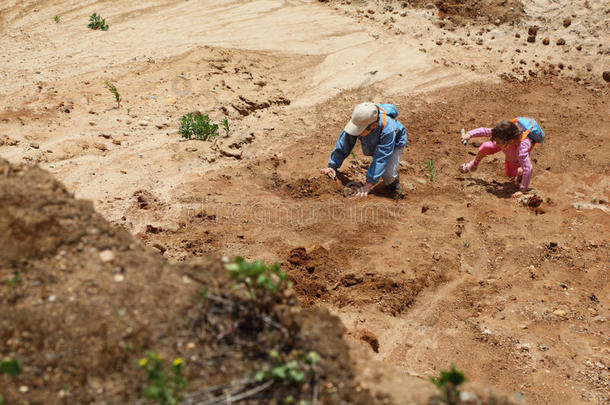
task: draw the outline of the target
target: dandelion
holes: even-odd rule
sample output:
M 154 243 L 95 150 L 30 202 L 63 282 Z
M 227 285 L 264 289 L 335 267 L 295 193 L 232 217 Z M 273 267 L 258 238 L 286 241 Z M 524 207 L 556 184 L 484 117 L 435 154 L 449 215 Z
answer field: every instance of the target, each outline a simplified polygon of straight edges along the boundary
M 178 366 L 182 365 L 183 361 L 183 359 L 181 358 L 177 358 L 172 362 L 174 363 L 172 363 L 174 367 L 178 367 Z
M 148 360 L 145 358 L 141 358 L 138 363 L 140 367 L 145 367 L 147 364 Z

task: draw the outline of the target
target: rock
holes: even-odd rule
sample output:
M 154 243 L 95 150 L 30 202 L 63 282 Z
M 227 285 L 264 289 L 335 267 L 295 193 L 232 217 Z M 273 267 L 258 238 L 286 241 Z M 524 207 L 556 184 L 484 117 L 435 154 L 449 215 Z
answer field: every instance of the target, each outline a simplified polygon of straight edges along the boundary
M 196 152 L 198 149 L 194 147 L 187 147 L 184 149 L 188 152 Z
M 608 320 L 600 315 L 599 315 L 593 318 L 594 323 L 595 322 L 600 323 L 604 323 Z
M 473 393 L 465 391 L 461 391 L 459 395 L 460 404 L 467 405 L 481 405 L 482 403 L 480 399 Z
M 175 98 L 171 97 L 167 99 L 167 103 L 171 105 L 172 105 L 176 104 L 177 100 Z
M 566 28 L 570 26 L 571 24 L 571 19 L 569 18 L 565 18 L 563 21 L 563 26 Z
M 112 142 L 113 144 L 117 145 L 121 145 L 121 141 L 117 139 L 113 139 Z
M 609 82 L 610 84 L 610 71 L 604 71 L 602 75 L 604 81 Z
M 165 124 L 159 123 L 155 124 L 155 127 L 159 129 L 160 129 L 164 128 Z
M 536 39 L 536 36 L 534 35 L 530 35 L 529 37 L 528 35 L 527 42 L 530 43 L 534 43 Z
M 121 274 L 115 274 L 114 277 L 114 281 L 116 282 L 120 282 L 124 281 L 124 276 Z
M 549 45 L 550 44 L 550 40 L 547 36 L 546 38 L 544 38 L 542 42 L 544 46 L 545 45 Z
M 565 45 L 566 43 L 566 41 L 562 38 L 560 38 L 556 43 L 556 45 L 561 46 Z
M 433 255 L 433 259 L 437 261 L 439 261 L 441 258 L 441 254 L 439 252 L 435 252 Z
M 94 121 L 90 121 L 89 124 L 91 126 L 95 126 L 96 124 L 96 122 Z
M 98 149 L 102 151 L 106 151 L 108 150 L 107 146 L 103 143 L 99 142 L 95 142 L 93 146 Z
M 558 316 L 561 316 L 562 317 L 566 315 L 566 312 L 560 309 L 553 311 L 553 315 L 554 314 Z
M 113 261 L 115 256 L 113 251 L 108 249 L 99 253 L 99 256 L 103 263 L 104 262 L 109 262 Z
M 144 120 L 140 120 L 138 123 L 139 126 L 148 126 L 148 121 Z
M 538 31 L 538 27 L 536 26 L 530 26 L 528 30 L 528 35 L 533 36 L 531 35 L 536 36 Z
M 30 148 L 31 147 L 35 149 L 39 149 L 39 147 L 40 147 L 38 143 L 34 142 L 31 142 L 30 144 Z
M 519 38 L 522 36 L 518 33 L 515 33 L 515 38 Z
M 369 9 L 366 11 L 370 14 L 375 14 L 375 11 L 373 9 Z

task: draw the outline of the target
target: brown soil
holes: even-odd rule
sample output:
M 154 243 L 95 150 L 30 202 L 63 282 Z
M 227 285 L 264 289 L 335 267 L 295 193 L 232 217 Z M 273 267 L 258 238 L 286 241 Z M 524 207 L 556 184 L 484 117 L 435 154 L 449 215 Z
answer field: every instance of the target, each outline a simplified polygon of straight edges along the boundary
M 159 255 L 141 245 L 129 234 L 110 225 L 93 210 L 90 202 L 75 200 L 60 183 L 40 169 L 11 165 L 0 159 L 0 244 L 4 247 L 0 253 L 1 306 L 0 333 L 3 356 L 20 359 L 24 372 L 16 377 L 0 375 L 4 403 L 90 403 L 102 400 L 106 403 L 133 403 L 146 383 L 143 371 L 138 370 L 137 361 L 148 350 L 156 351 L 170 359 L 182 357 L 187 365 L 185 374 L 192 390 L 203 392 L 198 399 L 218 395 L 218 391 L 204 392 L 207 387 L 222 386 L 244 390 L 257 384 L 237 385 L 236 378 L 250 378 L 269 361 L 267 354 L 271 348 L 289 354 L 292 350 L 317 351 L 324 360 L 313 384 L 296 388 L 278 383 L 247 400 L 257 403 L 281 401 L 288 395 L 311 398 L 313 389 L 322 403 L 349 403 L 368 404 L 377 402 L 357 386 L 347 346 L 342 339 L 344 330 L 337 318 L 323 309 L 297 309 L 289 297 L 273 303 L 263 313 L 279 326 L 271 327 L 249 310 L 253 305 L 231 292 L 231 282 L 219 261 L 209 257 L 179 265 L 170 265 Z M 224 297 L 218 301 L 197 302 L 198 292 L 206 285 L 210 297 Z M 27 400 L 20 399 L 23 392 L 21 387 L 27 387 Z

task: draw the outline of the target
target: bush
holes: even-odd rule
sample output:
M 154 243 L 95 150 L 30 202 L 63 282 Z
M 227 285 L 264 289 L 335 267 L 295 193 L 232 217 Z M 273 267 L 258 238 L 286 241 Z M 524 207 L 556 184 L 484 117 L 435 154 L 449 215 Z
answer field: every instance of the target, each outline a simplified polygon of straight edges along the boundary
M 456 369 L 454 365 L 451 365 L 451 371 L 441 371 L 438 379 L 434 378 L 430 378 L 431 382 L 438 388 L 441 394 L 441 400 L 450 405 L 456 405 L 460 403 L 459 397 L 460 393 L 458 386 L 465 382 L 466 378 L 464 374 Z
M 90 29 L 108 31 L 108 26 L 105 22 L 105 19 L 95 13 L 93 13 L 90 17 L 89 23 L 88 26 Z
M 139 367 L 146 370 L 147 376 L 150 382 L 150 384 L 144 391 L 146 397 L 155 400 L 162 405 L 175 405 L 179 403 L 182 398 L 180 393 L 186 389 L 187 383 L 182 374 L 182 370 L 183 362 L 181 358 L 175 359 L 170 367 L 171 373 L 166 372 L 161 358 L 156 352 L 148 352 L 145 358 L 140 359 L 139 363 Z
M 281 292 L 286 288 L 290 288 L 290 284 L 287 280 L 287 273 L 280 270 L 280 265 L 276 263 L 267 266 L 263 261 L 259 260 L 249 263 L 239 256 L 235 258 L 235 262 L 226 264 L 225 267 L 230 273 L 231 277 L 239 283 L 239 286 L 244 287 L 247 291 L 250 299 L 255 300 L 265 295 L 270 295 L 272 296 Z
M 208 115 L 203 115 L 199 113 L 188 113 L 181 118 L 181 124 L 179 131 L 182 137 L 189 140 L 193 138 L 206 141 L 211 141 L 218 137 L 219 133 L 219 125 L 212 123 Z

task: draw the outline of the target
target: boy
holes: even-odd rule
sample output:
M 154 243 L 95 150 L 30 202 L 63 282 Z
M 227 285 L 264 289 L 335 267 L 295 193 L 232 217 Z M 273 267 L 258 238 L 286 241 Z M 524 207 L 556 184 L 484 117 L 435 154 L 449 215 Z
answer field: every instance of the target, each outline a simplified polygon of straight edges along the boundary
M 407 135 L 405 127 L 398 121 L 394 119 L 398 116 L 398 109 L 393 104 L 377 104 L 366 102 L 355 107 L 350 120 L 338 138 L 336 146 L 331 154 L 327 168 L 322 169 L 322 172 L 333 178 L 336 176 L 336 171 L 342 164 L 345 158 L 350 154 L 358 139 L 361 141 L 363 155 L 374 157 L 366 174 L 366 183 L 357 190 L 355 195 L 359 197 L 367 196 L 370 191 L 377 183 L 381 177 L 389 190 L 396 191 L 400 190 L 399 176 L 397 171 L 401 155 L 407 144 Z

